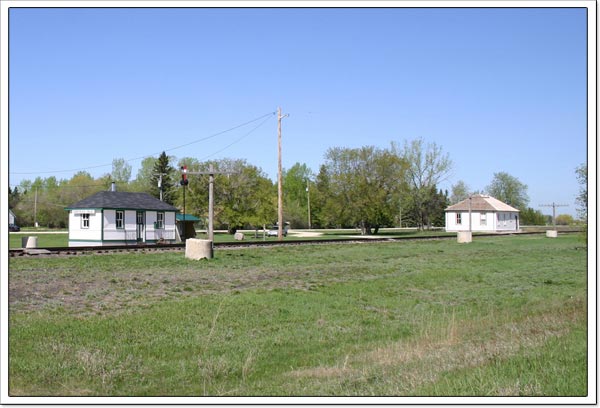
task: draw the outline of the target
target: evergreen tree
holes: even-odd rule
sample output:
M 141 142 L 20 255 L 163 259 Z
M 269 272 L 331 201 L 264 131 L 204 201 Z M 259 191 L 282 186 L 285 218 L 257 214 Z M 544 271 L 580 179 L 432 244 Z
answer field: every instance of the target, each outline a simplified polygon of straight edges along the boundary
M 162 200 L 167 203 L 173 205 L 175 198 L 175 184 L 174 180 L 176 176 L 174 167 L 170 163 L 170 159 L 164 151 L 163 151 L 154 164 L 152 175 L 151 177 L 152 185 L 150 193 L 155 197 L 160 199 L 162 191 Z
M 547 224 L 547 219 L 545 215 L 540 211 L 534 209 L 530 207 L 525 208 L 527 209 L 521 211 L 520 216 L 520 225 L 536 225 L 538 226 Z
M 14 186 L 16 187 L 12 190 L 9 185 L 9 193 L 8 204 L 10 209 L 12 209 L 17 206 L 19 202 L 21 194 L 19 191 L 18 187 Z

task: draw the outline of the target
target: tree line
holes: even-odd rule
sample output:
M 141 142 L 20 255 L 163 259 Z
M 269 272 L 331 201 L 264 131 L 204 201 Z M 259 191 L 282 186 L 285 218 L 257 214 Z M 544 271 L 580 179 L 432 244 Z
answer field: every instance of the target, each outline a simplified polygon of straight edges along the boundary
M 527 187 L 515 177 L 503 172 L 495 174 L 491 184 L 483 191 L 471 191 L 464 181 L 458 181 L 449 192 L 437 187 L 451 175 L 453 163 L 441 146 L 416 139 L 384 148 L 365 146 L 358 148 L 335 147 L 328 149 L 317 173 L 313 172 L 306 164 L 298 163 L 283 171 L 284 219 L 294 228 L 359 228 L 363 234 L 377 233 L 380 228 L 398 226 L 425 229 L 445 226 L 445 208 L 475 193 L 487 193 L 521 210 L 521 225 L 545 225 L 549 220 L 539 211 L 528 207 Z M 260 229 L 272 225 L 277 218 L 277 185 L 259 168 L 242 159 L 225 159 L 201 162 L 193 157 L 176 158 L 163 152 L 159 157 L 149 157 L 143 160 L 136 176 L 133 180 L 131 166 L 123 159 L 113 159 L 112 172 L 95 179 L 87 171 L 80 171 L 69 180 L 52 177 L 24 181 L 14 188 L 9 188 L 9 206 L 15 214 L 21 227 L 37 225 L 53 228 L 66 228 L 68 223 L 66 207 L 97 192 L 110 189 L 112 181 L 116 183 L 119 191 L 146 192 L 184 211 L 184 189 L 185 191 L 185 213 L 198 216 L 205 224 L 208 211 L 208 175 L 187 175 L 189 183 L 185 187 L 180 183 L 183 165 L 191 172 L 207 172 L 211 165 L 214 170 L 214 205 L 215 227 L 233 232 L 238 229 Z

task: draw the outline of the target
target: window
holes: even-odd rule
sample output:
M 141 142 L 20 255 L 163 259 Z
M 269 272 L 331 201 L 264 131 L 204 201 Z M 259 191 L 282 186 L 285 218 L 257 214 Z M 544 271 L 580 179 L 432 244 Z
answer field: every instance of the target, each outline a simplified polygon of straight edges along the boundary
M 89 213 L 87 214 L 81 214 L 81 227 L 82 229 L 86 229 L 89 228 L 90 219 L 90 215 Z
M 462 215 L 461 213 L 457 213 L 456 216 L 456 223 L 457 225 L 461 225 L 462 223 Z
M 487 214 L 485 213 L 481 213 L 480 216 L 480 225 L 484 226 L 487 225 Z
M 124 211 L 116 211 L 116 228 L 119 229 L 123 229 L 124 227 Z
M 164 229 L 164 215 L 166 215 L 162 212 L 158 212 L 157 215 L 156 229 Z

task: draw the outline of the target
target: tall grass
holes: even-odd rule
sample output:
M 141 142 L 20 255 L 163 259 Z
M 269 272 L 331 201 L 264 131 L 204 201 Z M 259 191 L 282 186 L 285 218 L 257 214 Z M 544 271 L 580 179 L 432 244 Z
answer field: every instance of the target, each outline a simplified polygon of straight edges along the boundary
M 184 259 L 183 254 L 107 255 L 60 259 L 10 259 L 10 331 L 9 392 L 13 395 L 134 395 L 138 396 L 269 395 L 405 395 L 409 396 L 496 395 L 587 395 L 587 327 L 586 252 L 575 249 L 577 238 L 562 236 L 555 240 L 538 237 L 479 238 L 465 246 L 452 241 L 390 243 L 217 251 L 215 260 L 195 262 Z

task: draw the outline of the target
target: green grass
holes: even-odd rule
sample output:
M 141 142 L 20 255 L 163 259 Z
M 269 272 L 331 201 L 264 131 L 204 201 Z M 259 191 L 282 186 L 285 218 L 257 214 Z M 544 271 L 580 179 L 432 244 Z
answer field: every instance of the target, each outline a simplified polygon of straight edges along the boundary
M 18 233 L 9 233 L 9 248 L 11 249 L 22 248 L 22 238 L 29 236 L 37 236 L 37 246 L 41 248 L 46 247 L 64 247 L 68 246 L 68 232 L 63 232 L 48 234 L 50 233 L 44 233 L 42 234 L 37 231 L 22 231 Z
M 444 396 L 469 395 L 585 396 L 587 392 L 587 306 L 586 251 L 573 249 L 580 244 L 576 237 L 562 236 L 556 239 L 529 236 L 477 238 L 470 244 L 458 244 L 451 240 L 216 251 L 213 261 L 187 261 L 181 253 L 149 254 L 88 255 L 70 258 L 10 258 L 9 395 L 190 396 L 215 395 L 278 395 Z

